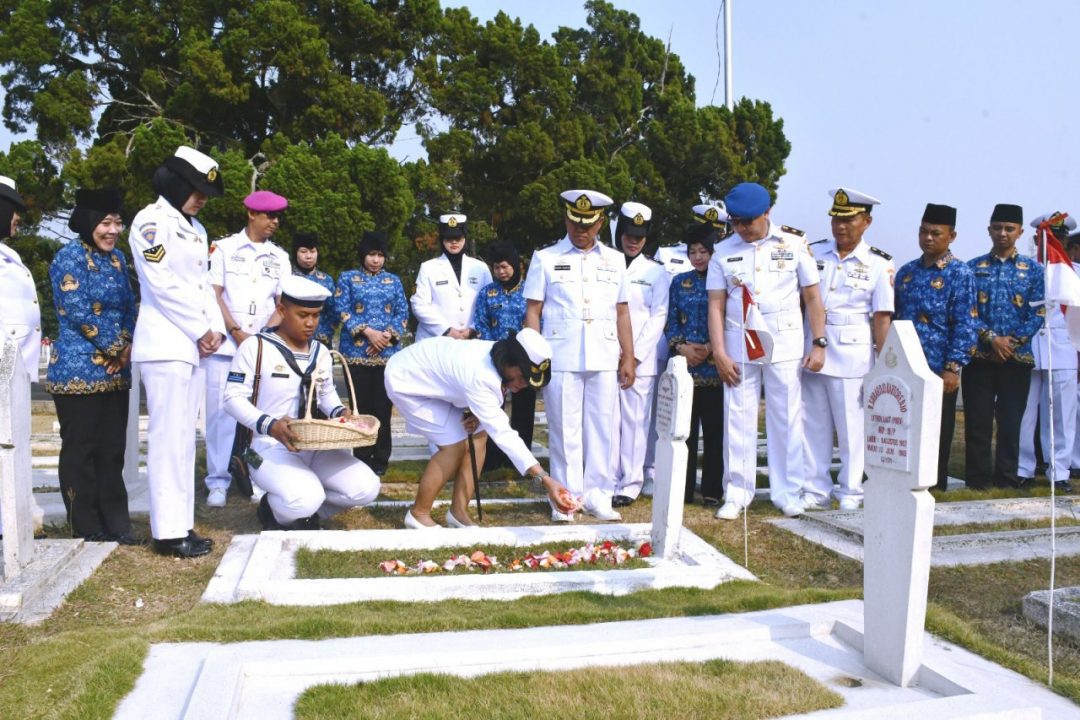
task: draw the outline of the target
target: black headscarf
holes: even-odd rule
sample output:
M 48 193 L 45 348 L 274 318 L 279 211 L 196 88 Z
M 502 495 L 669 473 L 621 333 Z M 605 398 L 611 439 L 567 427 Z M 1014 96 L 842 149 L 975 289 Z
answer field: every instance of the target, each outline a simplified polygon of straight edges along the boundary
M 459 283 L 461 282 L 462 267 L 463 259 L 466 254 L 466 248 L 463 244 L 461 251 L 455 254 L 450 252 L 447 248 L 447 241 L 455 241 L 464 238 L 464 235 L 453 237 L 440 237 L 440 242 L 442 253 L 446 256 L 450 263 Z
M 512 277 L 508 281 L 500 283 L 505 290 L 510 290 L 517 286 L 521 278 L 521 257 L 519 253 L 512 243 L 506 242 L 496 244 L 489 247 L 487 253 L 489 262 L 493 265 L 501 262 L 505 262 L 511 265 L 514 271 Z
M 26 212 L 26 206 L 24 200 L 15 189 L 5 184 L 0 183 L 0 241 L 10 237 L 10 229 L 13 217 L 17 213 Z
M 171 205 L 183 214 L 186 219 L 190 220 L 190 216 L 183 212 L 183 207 L 195 189 L 192 183 L 170 167 L 163 164 L 155 171 L 152 182 L 153 190 L 165 199 Z
M 85 189 L 81 188 L 76 190 L 75 197 L 76 204 L 68 221 L 68 228 L 77 233 L 81 241 L 89 247 L 94 249 L 93 233 L 98 224 L 110 214 L 123 215 L 122 197 L 119 191 L 113 188 L 97 189 Z

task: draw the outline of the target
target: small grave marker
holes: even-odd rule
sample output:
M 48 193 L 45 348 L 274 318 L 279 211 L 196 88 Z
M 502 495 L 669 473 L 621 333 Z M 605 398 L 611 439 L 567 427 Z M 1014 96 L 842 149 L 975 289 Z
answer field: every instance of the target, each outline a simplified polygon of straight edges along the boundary
M 654 552 L 658 558 L 671 559 L 679 545 L 679 538 L 683 520 L 687 457 L 686 440 L 689 434 L 694 381 L 688 372 L 685 357 L 677 356 L 669 359 L 666 371 L 658 379 L 656 429 L 658 436 L 655 457 L 655 464 L 652 531 L 651 536 Z
M 5 582 L 17 579 L 33 557 L 33 509 L 30 441 L 30 386 L 17 344 L 5 335 L 0 356 L 0 526 L 3 530 L 3 578 Z

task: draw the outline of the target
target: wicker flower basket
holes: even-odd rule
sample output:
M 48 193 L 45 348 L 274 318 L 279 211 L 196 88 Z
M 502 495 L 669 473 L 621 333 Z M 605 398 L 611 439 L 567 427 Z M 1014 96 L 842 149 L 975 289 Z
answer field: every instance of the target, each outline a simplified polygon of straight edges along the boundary
M 347 449 L 374 445 L 380 428 L 380 421 L 372 415 L 354 415 L 347 421 L 340 418 L 323 420 L 311 418 L 315 387 L 318 383 L 314 381 L 310 385 L 307 400 L 307 418 L 290 420 L 289 427 L 298 439 L 292 444 L 301 450 L 314 450 Z M 336 357 L 342 365 L 349 392 L 350 408 L 355 412 L 356 406 L 355 391 L 344 357 L 334 350 L 330 350 L 332 358 Z

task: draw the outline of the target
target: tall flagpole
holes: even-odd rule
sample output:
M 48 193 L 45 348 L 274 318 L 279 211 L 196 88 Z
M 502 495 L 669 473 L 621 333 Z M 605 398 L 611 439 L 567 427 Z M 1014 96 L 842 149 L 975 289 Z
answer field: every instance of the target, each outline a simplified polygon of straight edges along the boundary
M 725 43 L 724 41 L 725 55 L 725 102 L 728 110 L 732 112 L 734 105 L 733 82 L 732 55 L 732 4 L 733 0 L 723 0 L 724 23 Z

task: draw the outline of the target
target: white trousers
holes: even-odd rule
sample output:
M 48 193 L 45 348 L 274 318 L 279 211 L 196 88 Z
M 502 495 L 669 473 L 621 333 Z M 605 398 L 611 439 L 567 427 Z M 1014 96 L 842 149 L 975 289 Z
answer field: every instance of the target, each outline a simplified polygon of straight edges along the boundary
M 552 372 L 551 381 L 543 390 L 548 426 L 551 475 L 564 484 L 572 493 L 583 497 L 586 509 L 609 507 L 615 486 L 614 480 L 617 457 L 618 382 L 616 371 L 591 372 Z
M 1073 448 L 1073 454 L 1071 460 L 1071 468 L 1075 468 L 1080 469 L 1080 383 L 1077 384 L 1077 413 L 1075 423 L 1075 430 Z
M 615 486 L 615 494 L 637 499 L 644 483 L 644 470 L 650 445 L 655 445 L 655 441 L 650 434 L 657 376 L 637 376 L 633 385 L 626 389 L 619 389 L 619 459 L 616 471 Z
M 348 508 L 370 504 L 379 495 L 380 479 L 367 465 L 353 457 L 351 450 L 332 450 L 291 452 L 280 444 L 260 451 L 263 461 L 258 469 L 252 468 L 252 479 L 267 492 L 269 505 L 279 523 L 285 525 L 317 513 L 325 519 Z
M 184 538 L 194 525 L 195 426 L 201 386 L 201 371 L 193 365 L 180 361 L 155 361 L 137 363 L 145 391 L 149 417 L 147 470 L 150 506 L 151 535 L 157 540 Z
M 834 492 L 838 500 L 844 497 L 863 498 L 862 481 L 864 470 L 864 429 L 863 410 L 860 403 L 863 382 L 862 378 L 839 378 L 803 370 L 801 375 L 803 408 L 803 428 L 806 471 L 804 493 L 819 502 L 826 500 Z M 832 460 L 834 431 L 842 467 L 837 478 L 837 485 L 834 491 L 830 469 Z
M 236 427 L 236 420 L 225 411 L 223 405 L 225 387 L 232 359 L 227 356 L 213 355 L 201 360 L 201 366 L 205 374 L 206 393 L 205 410 L 205 439 L 207 474 L 204 482 L 209 491 L 216 488 L 225 489 L 229 487 L 231 479 L 228 469 L 228 465 Z
M 1026 408 L 1021 422 L 1019 459 L 1017 473 L 1021 477 L 1035 477 L 1034 433 L 1037 419 L 1042 418 L 1039 424 L 1040 442 L 1044 457 L 1048 465 L 1047 477 L 1052 481 L 1068 480 L 1076 428 L 1077 404 L 1076 369 L 1052 370 L 1053 382 L 1047 382 L 1048 370 L 1033 370 Z M 1050 437 L 1048 411 L 1051 389 L 1054 395 L 1054 460 L 1050 459 Z
M 768 469 L 771 501 L 779 508 L 798 502 L 804 483 L 803 456 L 801 430 L 800 360 L 790 360 L 767 365 L 743 364 L 739 367 L 743 374 L 739 386 L 724 388 L 724 457 L 725 463 L 724 500 L 745 507 L 753 501 L 756 486 L 758 409 L 762 386 L 765 392 Z

